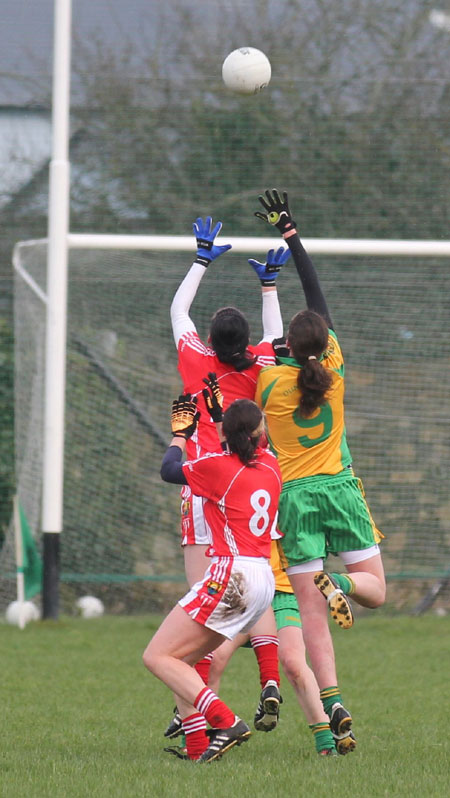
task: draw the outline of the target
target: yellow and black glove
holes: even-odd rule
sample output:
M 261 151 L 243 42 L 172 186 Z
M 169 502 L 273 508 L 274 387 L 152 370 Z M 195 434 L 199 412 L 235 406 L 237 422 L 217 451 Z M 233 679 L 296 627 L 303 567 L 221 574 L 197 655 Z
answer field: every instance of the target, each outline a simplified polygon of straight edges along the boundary
M 197 409 L 197 397 L 192 398 L 191 394 L 180 395 L 177 399 L 173 400 L 171 416 L 171 427 L 173 437 L 180 437 L 187 440 L 193 435 L 197 428 L 200 413 Z
M 212 420 L 216 423 L 222 422 L 223 416 L 223 396 L 219 386 L 216 374 L 213 372 L 208 372 L 208 378 L 204 378 L 203 381 L 207 387 L 202 392 L 206 407 Z

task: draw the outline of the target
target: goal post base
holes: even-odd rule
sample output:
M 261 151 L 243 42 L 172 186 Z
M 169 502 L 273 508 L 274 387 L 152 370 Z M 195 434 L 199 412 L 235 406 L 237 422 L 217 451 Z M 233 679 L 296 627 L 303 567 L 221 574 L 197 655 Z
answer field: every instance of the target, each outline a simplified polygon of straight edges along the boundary
M 59 585 L 60 563 L 60 533 L 48 533 L 43 533 L 43 573 L 42 614 L 43 619 L 58 620 L 59 614 Z

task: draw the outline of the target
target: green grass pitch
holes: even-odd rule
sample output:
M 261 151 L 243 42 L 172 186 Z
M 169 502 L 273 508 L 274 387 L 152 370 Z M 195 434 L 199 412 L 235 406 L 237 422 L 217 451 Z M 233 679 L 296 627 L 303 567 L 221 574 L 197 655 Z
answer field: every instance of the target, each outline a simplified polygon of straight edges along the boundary
M 320 798 L 330 796 L 357 798 L 372 796 L 445 796 L 449 787 L 448 675 L 450 671 L 450 617 L 388 617 L 375 613 L 346 631 L 333 627 L 340 686 L 346 705 L 351 709 L 358 746 L 354 754 L 326 760 L 315 755 L 312 737 L 286 679 L 282 683 L 283 704 L 279 727 L 268 735 L 255 732 L 246 744 L 232 750 L 220 761 L 203 766 L 181 761 L 163 752 L 163 731 L 171 717 L 173 700 L 168 690 L 145 670 L 140 656 L 160 620 L 157 616 L 107 617 L 90 621 L 63 617 L 59 622 L 31 623 L 24 631 L 1 624 L 0 633 L 3 734 L 0 749 L 0 793 L 3 798 L 115 797 L 119 798 L 256 796 Z M 239 649 L 223 676 L 221 696 L 250 724 L 259 698 L 256 660 L 251 650 Z

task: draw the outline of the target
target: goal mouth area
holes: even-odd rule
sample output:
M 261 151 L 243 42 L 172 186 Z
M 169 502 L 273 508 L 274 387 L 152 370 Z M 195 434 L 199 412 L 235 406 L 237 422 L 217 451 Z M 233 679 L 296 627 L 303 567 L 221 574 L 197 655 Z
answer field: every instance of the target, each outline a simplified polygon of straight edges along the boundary
M 120 601 L 133 611 L 141 611 L 147 594 L 152 606 L 161 606 L 165 596 L 178 590 L 184 578 L 179 529 L 179 491 L 162 483 L 158 474 L 168 432 L 171 401 L 181 388 L 169 315 L 171 299 L 194 258 L 192 237 L 70 235 L 68 296 L 64 473 L 64 522 L 61 540 L 61 597 L 92 583 L 93 576 L 109 577 L 111 586 L 120 584 Z M 387 539 L 381 545 L 386 572 L 395 579 L 440 575 L 448 546 L 448 495 L 446 484 L 450 455 L 442 439 L 442 425 L 447 423 L 449 379 L 441 364 L 450 360 L 450 347 L 446 336 L 449 242 L 418 242 L 445 245 L 437 256 L 403 252 L 375 253 L 369 258 L 334 247 L 330 240 L 305 239 L 305 245 L 314 258 L 347 362 L 346 400 L 347 436 L 357 472 L 363 479 L 371 512 Z M 41 515 L 44 400 L 47 240 L 20 242 L 15 249 L 15 421 L 16 475 L 19 496 L 34 534 L 39 542 Z M 203 281 L 191 311 L 200 336 L 206 338 L 212 314 L 226 296 L 228 302 L 241 308 L 249 320 L 252 343 L 261 339 L 260 287 L 246 259 L 267 252 L 276 239 L 235 239 L 236 245 Z M 305 301 L 294 269 L 287 265 L 277 282 L 284 326 Z M 0 574 L 14 573 L 14 556 L 9 532 L 0 556 Z

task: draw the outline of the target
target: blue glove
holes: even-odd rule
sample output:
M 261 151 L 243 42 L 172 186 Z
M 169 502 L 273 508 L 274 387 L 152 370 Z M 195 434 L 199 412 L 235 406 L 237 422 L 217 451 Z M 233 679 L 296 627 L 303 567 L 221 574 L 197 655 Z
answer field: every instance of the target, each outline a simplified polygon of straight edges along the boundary
M 249 264 L 251 265 L 260 279 L 262 286 L 274 286 L 276 278 L 281 268 L 287 261 L 291 254 L 290 249 L 285 249 L 281 247 L 276 251 L 273 249 L 269 250 L 265 264 L 253 259 L 248 259 Z
M 193 232 L 196 237 L 197 247 L 197 254 L 196 261 L 207 268 L 210 262 L 225 252 L 231 249 L 231 245 L 225 245 L 219 246 L 214 244 L 214 240 L 219 233 L 222 227 L 222 223 L 218 221 L 212 229 L 212 219 L 209 215 L 204 221 L 199 216 L 193 224 Z

